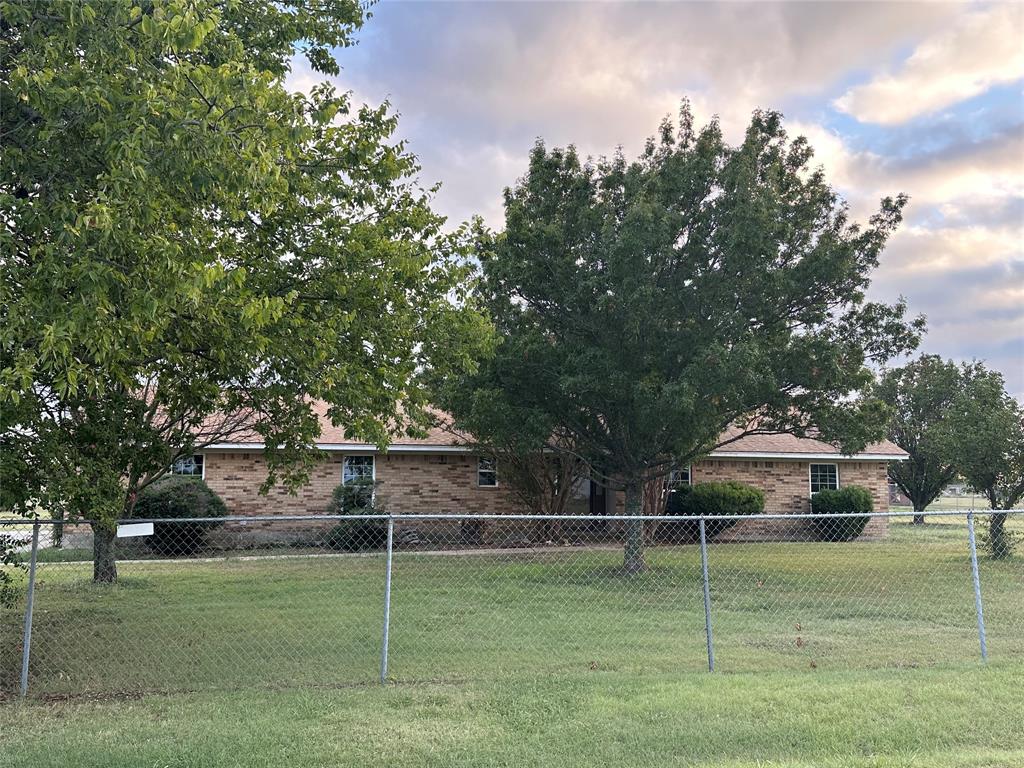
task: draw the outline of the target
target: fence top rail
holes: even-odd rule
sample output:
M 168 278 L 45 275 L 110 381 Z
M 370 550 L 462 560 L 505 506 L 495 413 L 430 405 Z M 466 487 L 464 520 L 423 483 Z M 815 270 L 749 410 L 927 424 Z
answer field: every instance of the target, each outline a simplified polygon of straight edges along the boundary
M 822 513 L 777 513 L 750 515 L 681 516 L 675 515 L 564 515 L 522 514 L 474 514 L 410 513 L 363 515 L 320 514 L 316 515 L 235 515 L 219 517 L 172 518 L 129 518 L 116 520 L 116 524 L 162 523 L 181 524 L 202 523 L 289 522 L 304 522 L 356 520 L 383 520 L 406 521 L 440 520 L 549 521 L 583 522 L 590 521 L 645 522 L 697 522 L 701 519 L 710 520 L 807 520 L 813 518 L 840 519 L 854 517 L 892 518 L 911 517 L 923 514 L 928 517 L 962 517 L 1000 514 L 1013 515 L 1024 514 L 1024 508 L 1004 510 L 973 509 L 941 510 L 922 513 L 918 512 Z M 0 525 L 91 525 L 92 521 L 84 519 L 56 519 L 37 517 L 19 517 L 15 518 L 0 518 Z

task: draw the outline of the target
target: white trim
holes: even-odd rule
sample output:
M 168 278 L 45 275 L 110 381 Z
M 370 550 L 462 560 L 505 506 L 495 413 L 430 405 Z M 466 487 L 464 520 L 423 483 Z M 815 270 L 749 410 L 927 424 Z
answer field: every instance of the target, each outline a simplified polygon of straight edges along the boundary
M 200 479 L 205 481 L 206 469 L 206 455 L 204 452 L 189 454 L 183 454 L 177 457 L 171 464 L 168 474 L 173 476 L 192 477 L 195 476 L 190 474 L 188 475 L 174 472 L 175 464 L 182 459 L 188 457 L 192 459 L 194 464 L 194 457 L 198 456 L 202 458 L 201 467 L 201 474 Z
M 387 453 L 444 453 L 461 454 L 474 453 L 476 449 L 472 446 L 450 445 L 406 444 L 392 444 L 387 448 Z M 313 447 L 326 452 L 358 453 L 365 455 L 376 455 L 384 453 L 374 446 L 361 443 L 317 443 Z M 205 450 L 241 451 L 262 450 L 266 448 L 265 443 L 218 443 L 205 446 Z
M 488 460 L 488 457 L 482 456 L 478 456 L 478 463 L 476 472 L 477 476 L 477 488 L 491 489 L 492 488 L 499 488 L 498 469 L 498 463 L 496 459 L 489 459 L 489 460 L 493 462 L 493 470 L 488 470 L 493 472 L 495 481 L 493 485 L 485 485 L 480 483 L 480 461 Z
M 813 462 L 808 464 L 808 483 L 809 497 L 813 497 L 813 490 L 811 486 L 811 467 L 815 465 L 822 466 L 834 466 L 836 471 L 836 485 L 835 490 L 838 490 L 841 486 L 842 479 L 841 481 L 840 465 L 836 462 Z
M 374 453 L 364 451 L 362 452 L 355 452 L 343 454 L 340 463 L 341 485 L 346 485 L 345 474 L 345 462 L 347 458 L 366 457 L 370 457 L 372 461 L 371 468 L 371 496 L 370 503 L 374 506 L 376 499 L 376 457 Z
M 693 468 L 692 463 L 686 465 L 687 473 L 687 486 L 693 486 Z M 665 484 L 670 490 L 674 488 L 672 484 L 672 473 L 680 470 L 682 468 L 678 468 L 671 471 L 665 478 Z
M 344 454 L 340 463 L 341 465 L 341 482 L 345 484 L 345 478 L 344 474 L 345 470 L 345 460 L 349 458 L 366 457 L 370 457 L 372 460 L 371 471 L 371 482 L 376 484 L 376 457 L 373 453 L 367 452 L 361 452 L 359 453 L 353 452 Z
M 877 454 L 872 453 L 850 454 L 821 453 L 751 452 L 732 452 L 716 451 L 707 455 L 707 458 L 720 459 L 734 458 L 801 461 L 825 462 L 823 463 L 842 461 L 906 461 L 909 457 L 905 455 Z
M 910 457 L 900 454 L 860 453 L 856 454 L 781 452 L 721 451 L 713 451 L 704 458 L 715 459 L 752 459 L 806 461 L 906 461 Z M 477 450 L 469 445 L 391 444 L 386 453 L 471 454 Z M 374 446 L 360 443 L 316 443 L 315 448 L 327 452 L 361 452 L 367 454 L 379 454 L 384 453 Z M 265 443 L 216 443 L 205 446 L 204 450 L 242 451 L 265 450 Z

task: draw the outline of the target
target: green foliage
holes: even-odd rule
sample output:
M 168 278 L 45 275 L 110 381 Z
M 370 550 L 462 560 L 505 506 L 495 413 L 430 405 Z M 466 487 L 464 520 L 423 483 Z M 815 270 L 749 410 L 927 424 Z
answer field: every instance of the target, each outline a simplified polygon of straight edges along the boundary
M 713 519 L 721 516 L 763 514 L 765 504 L 765 496 L 762 490 L 737 481 L 703 482 L 692 486 L 682 486 L 669 493 L 665 514 L 675 516 L 703 516 L 711 519 L 705 520 L 705 531 L 708 538 L 713 537 L 736 524 L 738 520 Z M 657 530 L 658 540 L 676 543 L 699 540 L 699 523 L 692 521 L 668 521 L 659 523 Z
M 1018 530 L 1006 528 L 1007 516 L 1001 513 L 993 513 L 987 519 L 987 526 L 985 517 L 975 518 L 980 525 L 976 525 L 976 537 L 978 546 L 981 551 L 986 552 L 994 559 L 999 560 L 1009 558 L 1024 539 L 1024 535 Z
M 860 486 L 850 485 L 837 489 L 828 489 L 819 491 L 812 496 L 811 503 L 812 515 L 868 513 L 873 512 L 873 501 L 870 490 Z M 817 539 L 821 541 L 847 542 L 855 539 L 862 534 L 870 519 L 870 515 L 851 517 L 812 517 L 810 523 L 812 531 Z
M 865 226 L 851 222 L 845 205 L 812 162 L 812 151 L 804 137 L 790 139 L 777 112 L 756 111 L 740 146 L 728 145 L 716 121 L 698 131 L 684 103 L 678 131 L 667 122 L 632 163 L 620 155 L 583 162 L 573 148 L 550 150 L 540 141 L 531 152 L 527 172 L 505 195 L 505 232 L 495 235 L 478 231 L 477 252 L 484 271 L 479 292 L 501 335 L 495 355 L 472 374 L 443 381 L 440 399 L 461 426 L 484 441 L 504 445 L 514 432 L 537 448 L 571 434 L 575 452 L 627 490 L 626 510 L 638 510 L 643 483 L 713 451 L 731 424 L 739 434 L 783 432 L 815 436 L 853 452 L 883 435 L 889 409 L 865 393 L 873 378 L 869 367 L 916 347 L 924 321 L 906 321 L 905 306 L 870 303 L 864 295 L 886 241 L 900 222 L 906 197 L 886 198 Z
M 964 367 L 968 383 L 954 403 L 948 448 L 956 457 L 959 472 L 969 484 L 987 498 L 992 510 L 1013 509 L 1024 497 L 1024 408 L 1006 391 L 1002 375 L 979 364 Z M 1012 554 L 1016 541 L 1005 529 L 1006 515 L 997 513 L 990 516 L 986 545 L 993 559 L 1002 559 Z
M 18 602 L 22 593 L 20 586 L 20 579 L 16 578 L 19 571 L 25 571 L 28 567 L 16 549 L 22 542 L 17 541 L 11 536 L 7 534 L 0 534 L 0 608 L 5 608 L 13 606 Z
M 171 475 L 163 478 L 144 488 L 139 494 L 134 507 L 132 516 L 139 519 L 162 518 L 178 519 L 224 517 L 228 512 L 220 497 L 198 478 Z M 163 555 L 192 555 L 204 545 L 207 531 L 221 524 L 214 522 L 185 523 L 154 523 L 154 534 L 146 538 L 147 544 L 156 552 Z
M 385 546 L 387 538 L 387 529 L 386 510 L 375 493 L 375 483 L 367 480 L 340 484 L 332 492 L 332 501 L 326 512 L 333 515 L 373 516 L 381 519 L 361 519 L 342 520 L 327 533 L 323 542 L 326 547 L 351 552 L 380 549 Z
M 165 472 L 175 456 L 240 433 L 266 444 L 270 483 L 299 484 L 316 463 L 317 400 L 351 437 L 383 445 L 394 432 L 417 432 L 426 422 L 424 376 L 462 372 L 489 338 L 489 325 L 464 295 L 466 233 L 446 234 L 417 178 L 418 162 L 394 136 L 398 121 L 388 108 L 357 107 L 326 83 L 303 93 L 290 93 L 283 83 L 298 49 L 319 72 L 338 73 L 329 49 L 350 44 L 363 21 L 362 3 L 343 0 L 315 6 L 300 0 L 151 0 L 85 0 L 73 3 L 15 0 L 3 3 L 0 60 L 0 131 L 5 145 L 0 170 L 0 352 L 0 479 L 18 479 L 0 498 L 5 508 L 37 504 L 96 522 L 109 535 L 113 521 L 129 510 L 134 492 Z
M 910 455 L 908 460 L 890 464 L 889 475 L 900 489 L 911 501 L 915 511 L 923 511 L 957 475 L 956 456 L 951 450 L 952 409 L 957 398 L 961 397 L 971 378 L 973 367 L 962 367 L 932 355 L 925 355 L 905 366 L 885 371 L 874 391 L 875 395 L 890 407 L 892 415 L 887 428 L 887 437 Z

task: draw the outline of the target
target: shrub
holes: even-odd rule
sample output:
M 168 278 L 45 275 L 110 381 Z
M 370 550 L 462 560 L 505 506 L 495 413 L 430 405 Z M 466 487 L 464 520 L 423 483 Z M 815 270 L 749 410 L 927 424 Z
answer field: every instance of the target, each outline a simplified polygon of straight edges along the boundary
M 161 479 L 143 489 L 139 494 L 132 513 L 133 518 L 172 518 L 176 519 L 222 517 L 228 513 L 221 498 L 198 478 L 173 475 Z M 196 522 L 192 523 L 154 523 L 154 534 L 146 538 L 148 546 L 154 551 L 163 555 L 191 555 L 198 551 L 205 542 L 207 532 L 221 523 L 213 522 Z
M 360 519 L 342 520 L 327 533 L 324 540 L 325 546 L 342 551 L 353 552 L 382 549 L 387 543 L 387 530 L 386 511 L 374 493 L 375 485 L 371 480 L 338 485 L 333 491 L 331 503 L 328 508 L 328 513 L 336 515 L 372 515 L 381 519 Z
M 819 491 L 812 496 L 811 504 L 812 514 L 869 513 L 873 511 L 873 501 L 870 491 L 864 487 L 852 485 L 835 490 L 831 489 Z M 870 515 L 851 517 L 811 517 L 811 528 L 816 538 L 821 541 L 835 541 L 840 542 L 851 541 L 861 535 L 870 519 Z
M 671 492 L 665 509 L 668 515 L 716 517 L 738 515 L 754 515 L 764 512 L 765 494 L 758 488 L 735 481 L 701 483 L 691 486 L 684 486 Z M 656 537 L 661 541 L 674 543 L 699 540 L 699 523 L 695 521 L 667 521 L 659 524 Z M 713 537 L 736 524 L 737 519 L 709 519 L 704 522 L 707 537 Z

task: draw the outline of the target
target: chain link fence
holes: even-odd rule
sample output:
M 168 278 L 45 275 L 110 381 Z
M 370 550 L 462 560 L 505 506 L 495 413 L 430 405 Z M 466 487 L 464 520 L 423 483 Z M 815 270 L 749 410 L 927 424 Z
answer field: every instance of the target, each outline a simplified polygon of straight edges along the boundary
M 674 518 L 400 515 L 375 517 L 283 516 L 188 520 L 125 521 L 116 540 L 117 574 L 115 583 L 93 583 L 93 531 L 84 524 L 0 520 L 0 534 L 16 541 L 19 563 L 6 566 L 14 590 L 0 610 L 0 689 L 4 696 L 60 697 L 263 687 L 306 687 L 431 680 L 587 674 L 610 670 L 666 675 L 712 668 L 718 671 L 858 669 L 963 663 L 980 657 L 1024 659 L 1024 556 L 993 557 L 989 511 L 930 513 L 924 526 L 912 525 L 910 513 L 877 514 L 851 538 L 851 516 L 764 515 L 739 518 Z M 644 541 L 644 567 L 631 574 L 623 570 L 623 543 L 640 525 Z M 1024 536 L 1024 513 L 1004 512 L 1009 538 Z

